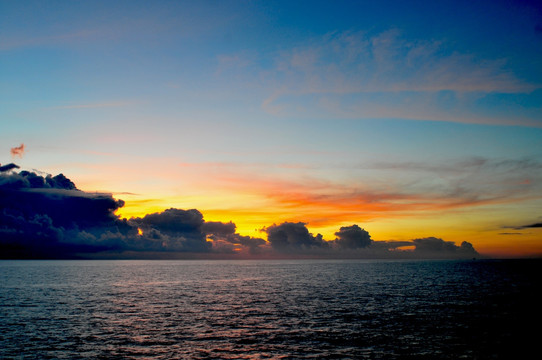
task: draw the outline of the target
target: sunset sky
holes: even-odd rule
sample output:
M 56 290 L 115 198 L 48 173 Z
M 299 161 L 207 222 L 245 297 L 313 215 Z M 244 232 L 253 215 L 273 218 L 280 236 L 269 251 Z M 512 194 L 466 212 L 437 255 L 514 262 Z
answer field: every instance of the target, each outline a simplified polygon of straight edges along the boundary
M 542 255 L 542 5 L 534 1 L 62 1 L 0 1 L 0 164 L 15 163 L 25 170 L 65 175 L 86 192 L 107 192 L 126 203 L 118 212 L 123 218 L 137 217 L 171 208 L 200 210 L 206 221 L 234 222 L 240 235 L 263 237 L 261 229 L 287 221 L 305 223 L 310 232 L 332 241 L 338 228 L 358 224 L 376 240 L 406 240 L 433 236 L 458 243 L 468 241 L 482 254 L 501 257 Z

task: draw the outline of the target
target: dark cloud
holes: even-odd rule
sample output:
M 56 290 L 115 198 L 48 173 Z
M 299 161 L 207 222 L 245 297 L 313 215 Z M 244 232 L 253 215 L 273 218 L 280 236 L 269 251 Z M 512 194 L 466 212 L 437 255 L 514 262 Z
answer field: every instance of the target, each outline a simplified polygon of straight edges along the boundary
M 286 222 L 279 225 L 274 225 L 264 229 L 268 235 L 268 241 L 273 249 L 284 254 L 302 254 L 320 257 L 333 258 L 470 258 L 480 256 L 469 242 L 464 242 L 459 246 L 452 242 L 433 237 L 423 238 L 406 241 L 373 241 L 369 233 L 357 225 L 342 227 L 334 234 L 338 237 L 333 241 L 325 241 L 320 234 L 315 236 L 308 231 L 305 223 L 294 223 Z
M 411 241 L 415 247 L 414 254 L 425 257 L 445 257 L 443 258 L 452 257 L 475 257 L 479 255 L 470 242 L 463 241 L 459 247 L 454 242 L 446 241 L 442 239 L 434 237 L 428 237 L 426 238 L 415 239 Z
M 535 228 L 540 228 L 542 227 L 542 223 L 532 223 L 534 224 L 523 225 L 525 226 L 518 227 L 518 229 Z
M 537 222 L 535 223 L 530 223 L 526 225 L 514 226 L 504 226 L 501 228 L 506 229 L 510 229 L 519 230 L 535 228 L 542 228 L 542 224 L 541 222 Z
M 142 230 L 141 238 L 149 241 L 156 246 L 145 250 L 157 251 L 161 250 L 176 251 L 183 251 L 206 252 L 210 251 L 212 244 L 206 240 L 206 234 L 202 229 L 204 224 L 203 215 L 197 209 L 185 210 L 172 208 L 159 213 L 155 213 L 146 215 L 142 218 L 132 218 L 128 223 Z
M 16 172 L 8 171 L 19 167 L 13 165 L 0 173 L 0 258 L 50 258 L 97 257 L 109 254 L 137 253 L 141 256 L 146 253 L 153 253 L 155 258 L 157 253 L 194 252 L 207 253 L 220 250 L 218 246 L 213 247 L 213 240 L 226 242 L 235 246 L 245 247 L 252 252 L 257 252 L 258 247 L 267 243 L 262 239 L 239 235 L 235 232 L 236 228 L 235 223 L 205 222 L 201 213 L 197 210 L 168 209 L 162 212 L 148 214 L 140 218 L 122 219 L 114 213 L 124 205 L 124 201 L 115 199 L 110 194 L 90 193 L 79 190 L 73 182 L 62 174 L 41 176 L 33 172 L 26 171 Z
M 220 250 L 216 245 L 215 249 L 220 251 L 231 252 L 238 246 L 245 247 L 253 254 L 260 252 L 260 246 L 265 245 L 266 241 L 260 238 L 256 238 L 248 236 L 244 236 L 236 233 L 236 225 L 231 221 L 227 223 L 210 221 L 203 224 L 202 229 L 207 235 L 209 239 L 215 241 L 215 245 L 222 243 Z
M 370 246 L 372 242 L 371 237 L 368 232 L 361 228 L 357 225 L 351 225 L 353 226 L 341 227 L 339 231 L 334 234 L 338 237 L 335 241 L 338 247 L 342 249 L 351 249 L 364 248 Z
M 371 245 L 371 247 L 378 248 L 380 248 L 393 251 L 406 247 L 413 247 L 414 245 L 412 241 L 403 241 L 390 240 L 386 241 L 373 241 Z
M 305 223 L 299 222 L 297 223 L 285 222 L 279 225 L 272 225 L 265 229 L 268 236 L 268 241 L 271 245 L 273 249 L 283 253 L 308 251 L 312 250 L 325 248 L 329 247 L 329 244 L 323 240 L 322 235 L 318 234 L 314 237 L 308 230 Z
M 228 236 L 226 240 L 234 244 L 238 244 L 244 246 L 245 246 L 249 249 L 251 253 L 257 253 L 261 246 L 266 244 L 266 241 L 264 239 L 251 237 L 249 236 L 243 236 L 238 234 L 234 234 L 230 236 Z
M 115 199 L 111 194 L 83 192 L 72 181 L 62 174 L 42 176 L 30 171 L 15 172 L 17 165 L 9 164 L 1 168 L 0 177 L 0 258 L 71 258 L 82 257 L 101 258 L 130 257 L 170 257 L 182 254 L 241 254 L 246 253 L 265 256 L 308 256 L 345 258 L 430 257 L 448 258 L 459 257 L 473 257 L 478 255 L 470 243 L 464 242 L 459 246 L 441 239 L 432 237 L 407 241 L 373 241 L 369 233 L 357 225 L 341 227 L 335 234 L 337 239 L 326 241 L 320 234 L 312 235 L 304 222 L 275 224 L 263 229 L 267 234 L 267 240 L 238 234 L 234 222 L 205 221 L 202 213 L 195 209 L 186 210 L 173 208 L 131 219 L 121 219 L 115 212 L 125 204 L 122 200 Z M 540 222 L 525 227 L 541 227 Z
M 202 213 L 195 209 L 185 210 L 172 208 L 160 213 L 149 214 L 142 218 L 131 218 L 128 223 L 142 230 L 141 239 L 152 239 L 159 240 L 161 248 L 147 249 L 154 251 L 164 250 L 168 251 L 191 252 L 233 252 L 236 246 L 246 247 L 252 253 L 258 252 L 258 247 L 267 243 L 262 239 L 236 234 L 236 225 L 231 221 L 227 223 L 220 222 L 204 221 Z
M 279 225 L 274 225 L 264 229 L 268 235 L 268 241 L 273 249 L 282 254 L 305 255 L 324 258 L 437 258 L 445 259 L 452 258 L 471 258 L 480 256 L 471 244 L 465 241 L 458 246 L 453 242 L 434 237 L 423 238 L 403 241 L 373 241 L 369 233 L 357 225 L 342 227 L 334 234 L 338 237 L 332 241 L 325 241 L 320 234 L 315 236 L 309 232 L 304 223 L 294 223 L 286 222 Z
M 28 171 L 17 172 L 0 172 L 0 244 L 3 257 L 72 257 L 81 252 L 103 251 L 111 247 L 106 243 L 98 241 L 103 233 L 120 233 L 126 230 L 126 224 L 113 213 L 124 204 L 121 200 L 114 199 L 108 194 L 98 194 L 86 193 L 76 189 L 75 185 L 63 175 L 43 177 Z
M 152 228 L 159 229 L 163 234 L 174 235 L 181 233 L 187 236 L 200 239 L 205 237 L 201 229 L 203 222 L 203 216 L 197 209 L 185 210 L 171 208 L 159 213 L 154 213 L 146 215 L 142 218 L 135 218 L 131 219 L 131 222 L 144 230 L 148 230 Z
M 43 177 L 32 172 L 22 171 L 19 173 L 14 173 L 4 174 L 0 179 L 0 185 L 5 188 L 9 187 L 13 189 L 52 189 L 77 190 L 77 189 L 74 183 L 62 174 L 54 176 L 50 175 Z M 4 166 L 7 170 L 1 172 L 5 172 L 12 169 L 19 168 L 16 164 L 9 164 Z
M 2 257 L 35 258 L 47 258 L 54 257 L 65 258 L 83 256 L 89 253 L 135 251 L 139 252 L 152 251 L 209 251 L 210 245 L 201 229 L 203 222 L 202 215 L 196 210 L 184 210 L 170 209 L 163 212 L 128 221 L 117 216 L 114 212 L 124 205 L 124 201 L 115 199 L 110 194 L 90 193 L 78 190 L 73 182 L 62 174 L 55 176 L 48 175 L 44 177 L 28 171 L 22 171 L 18 173 L 2 173 L 0 180 L 0 246 L 2 250 Z M 143 234 L 138 234 L 138 227 L 144 229 Z
M 456 245 L 452 242 L 448 242 L 443 240 L 439 238 L 431 237 L 426 237 L 428 238 L 423 238 L 411 240 L 416 247 L 416 251 L 423 252 L 442 252 L 455 251 Z
M 202 224 L 202 229 L 206 234 L 221 237 L 226 237 L 235 234 L 236 230 L 236 225 L 231 221 L 227 223 L 219 222 L 215 222 L 209 221 Z
M 6 172 L 13 169 L 19 168 L 20 167 L 15 164 L 11 163 L 3 166 L 0 166 L 0 173 L 2 172 Z

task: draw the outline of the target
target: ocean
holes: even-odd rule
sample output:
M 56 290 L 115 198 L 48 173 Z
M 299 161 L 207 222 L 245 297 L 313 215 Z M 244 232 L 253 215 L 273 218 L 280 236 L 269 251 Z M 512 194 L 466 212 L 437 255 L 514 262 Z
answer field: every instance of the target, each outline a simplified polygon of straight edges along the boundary
M 401 261 L 365 260 L 152 260 L 125 260 L 15 261 L 0 261 L 0 359 L 380 359 L 529 359 L 528 352 L 537 348 L 540 338 L 540 306 L 538 297 L 542 260 Z

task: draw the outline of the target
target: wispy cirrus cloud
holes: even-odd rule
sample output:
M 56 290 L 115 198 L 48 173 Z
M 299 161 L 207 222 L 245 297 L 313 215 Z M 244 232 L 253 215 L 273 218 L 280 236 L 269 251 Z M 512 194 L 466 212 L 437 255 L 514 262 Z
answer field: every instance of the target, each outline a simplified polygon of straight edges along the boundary
M 363 32 L 341 32 L 331 33 L 306 45 L 283 51 L 278 58 L 275 68 L 268 72 L 269 86 L 274 90 L 262 103 L 263 110 L 276 115 L 331 115 L 349 118 L 391 118 L 489 124 L 511 124 L 527 126 L 541 126 L 541 109 L 524 109 L 516 104 L 523 112 L 516 112 L 513 117 L 497 112 L 488 112 L 479 101 L 490 94 L 528 94 L 541 86 L 518 78 L 508 66 L 506 58 L 490 59 L 459 52 L 444 41 L 403 38 L 399 30 L 392 29 L 378 34 Z
M 342 32 L 329 34 L 307 46 L 295 48 L 282 54 L 276 69 L 282 74 L 288 75 L 289 82 L 283 83 L 294 92 L 307 93 L 400 92 L 405 91 L 428 92 L 444 91 L 467 92 L 525 92 L 534 90 L 535 86 L 516 78 L 513 73 L 506 69 L 506 59 L 481 59 L 469 54 L 462 54 L 455 51 L 442 41 L 420 40 L 408 40 L 402 37 L 400 31 L 393 29 L 374 35 L 363 32 Z
M 65 105 L 61 105 L 50 108 L 52 109 L 88 109 L 105 108 L 124 107 L 134 105 L 139 102 L 133 101 L 109 101 L 107 102 L 98 102 L 82 103 Z
M 88 29 L 78 29 L 76 30 L 66 31 L 62 33 L 52 34 L 47 34 L 39 36 L 33 36 L 13 35 L 9 37 L 5 35 L 0 37 L 0 51 L 6 51 L 24 48 L 29 48 L 41 46 L 56 46 L 66 44 L 75 44 L 79 42 L 95 38 L 96 36 L 100 35 L 100 31 Z
M 302 168 L 303 177 L 290 177 L 288 172 L 276 172 L 276 168 L 259 165 L 256 172 L 249 164 L 207 163 L 185 167 L 185 175 L 200 179 L 199 184 L 211 188 L 221 187 L 234 194 L 242 194 L 247 201 L 258 202 L 268 218 L 271 212 L 285 221 L 309 221 L 312 226 L 323 226 L 351 219 L 371 220 L 381 218 L 400 218 L 418 216 L 423 213 L 433 212 L 462 211 L 493 205 L 512 204 L 539 198 L 542 175 L 542 165 L 534 159 L 495 159 L 480 157 L 468 157 L 439 163 L 415 162 L 377 162 L 354 165 L 346 165 L 357 175 L 355 180 L 344 181 L 319 177 L 323 169 Z M 251 216 L 240 205 L 236 210 L 230 206 L 228 212 L 240 211 L 246 217 Z M 374 179 L 385 178 L 387 182 L 379 182 Z M 336 170 L 331 163 L 328 172 Z
M 516 226 L 509 226 L 504 228 L 508 228 L 518 230 L 530 229 L 537 228 L 542 228 L 542 222 L 538 222 L 536 223 L 531 223 L 526 225 Z M 517 234 L 516 232 L 515 234 Z M 519 234 L 521 234 L 520 232 Z

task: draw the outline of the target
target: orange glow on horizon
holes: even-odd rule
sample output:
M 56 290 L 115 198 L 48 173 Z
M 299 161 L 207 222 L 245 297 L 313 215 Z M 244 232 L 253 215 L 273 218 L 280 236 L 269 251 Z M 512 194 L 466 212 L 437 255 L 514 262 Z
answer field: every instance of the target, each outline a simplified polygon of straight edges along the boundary
M 523 234 L 516 237 L 500 235 L 499 227 L 511 220 L 509 214 L 515 214 L 517 220 L 527 217 L 515 203 L 525 199 L 515 198 L 461 198 L 439 194 L 406 192 L 389 186 L 377 188 L 340 185 L 325 181 L 311 180 L 302 183 L 278 176 L 268 177 L 235 173 L 221 167 L 219 175 L 212 169 L 203 166 L 195 173 L 185 173 L 183 186 L 178 188 L 164 188 L 159 192 L 120 193 L 114 197 L 124 199 L 125 205 L 116 212 L 122 218 L 143 217 L 147 214 L 161 212 L 169 208 L 198 209 L 203 215 L 205 221 L 232 222 L 236 224 L 236 232 L 242 235 L 266 239 L 267 235 L 262 229 L 285 221 L 305 223 L 312 234 L 322 234 L 325 240 L 334 240 L 340 227 L 356 224 L 368 231 L 373 239 L 378 241 L 393 240 L 407 240 L 434 236 L 460 245 L 462 241 L 469 241 L 480 253 L 500 257 L 542 254 L 542 247 L 539 234 Z M 168 169 L 167 173 L 161 176 L 181 177 L 174 169 Z
M 266 239 L 267 235 L 262 229 L 273 224 L 279 224 L 286 221 L 306 223 L 309 231 L 315 235 L 319 233 L 328 241 L 336 238 L 335 234 L 341 226 L 348 226 L 356 224 L 368 231 L 374 241 L 403 240 L 435 236 L 459 245 L 464 241 L 470 242 L 481 255 L 502 258 L 509 257 L 542 256 L 542 245 L 540 241 L 540 231 L 536 229 L 529 233 L 525 232 L 514 236 L 500 234 L 504 231 L 485 229 L 485 218 L 458 209 L 436 210 L 421 210 L 408 212 L 401 206 L 401 211 L 385 210 L 377 205 L 371 208 L 363 206 L 358 209 L 352 204 L 334 207 L 331 202 L 319 207 L 317 201 L 304 203 L 296 199 L 276 203 L 272 207 L 272 202 L 266 199 L 268 206 L 253 208 L 246 203 L 244 207 L 231 205 L 223 208 L 216 207 L 202 208 L 196 202 L 197 198 L 185 203 L 186 198 L 170 199 L 134 202 L 126 202 L 126 208 L 122 208 L 118 215 L 125 217 L 142 217 L 148 213 L 159 212 L 172 207 L 187 209 L 195 208 L 202 212 L 205 221 L 232 222 L 236 224 L 236 232 L 242 235 Z M 208 205 L 215 201 L 207 199 L 200 199 Z M 235 253 L 241 253 L 242 249 L 234 248 Z M 469 214 L 469 221 L 465 221 L 465 214 Z M 298 202 L 298 206 L 291 205 Z M 137 231 L 141 235 L 141 230 Z

